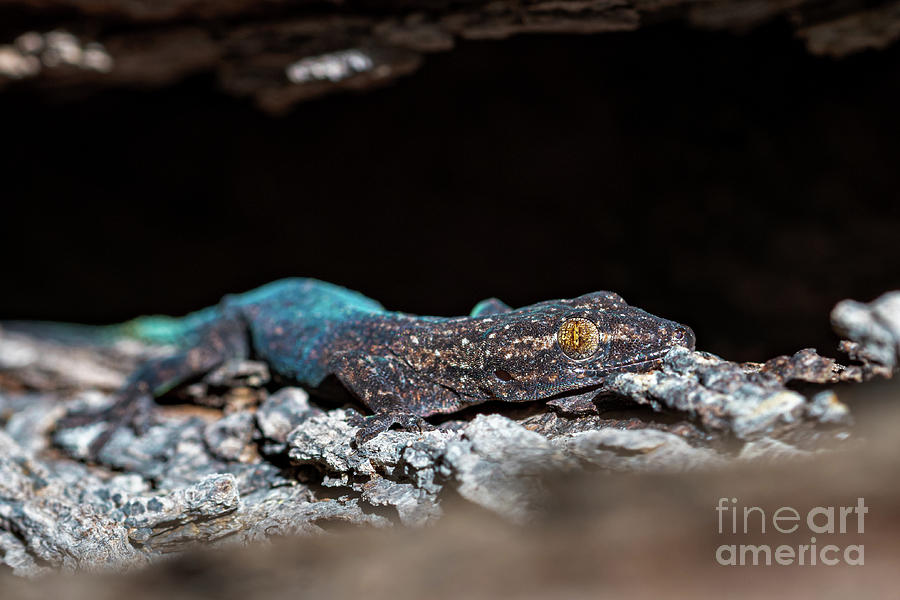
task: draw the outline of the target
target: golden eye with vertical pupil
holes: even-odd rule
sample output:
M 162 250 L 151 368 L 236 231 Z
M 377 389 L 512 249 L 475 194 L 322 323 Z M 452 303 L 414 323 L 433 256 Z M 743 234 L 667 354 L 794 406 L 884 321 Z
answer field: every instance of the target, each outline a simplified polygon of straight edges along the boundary
M 588 319 L 577 317 L 564 320 L 557 333 L 557 340 L 560 347 L 568 357 L 578 360 L 585 359 L 595 354 L 599 346 L 601 335 L 596 325 Z

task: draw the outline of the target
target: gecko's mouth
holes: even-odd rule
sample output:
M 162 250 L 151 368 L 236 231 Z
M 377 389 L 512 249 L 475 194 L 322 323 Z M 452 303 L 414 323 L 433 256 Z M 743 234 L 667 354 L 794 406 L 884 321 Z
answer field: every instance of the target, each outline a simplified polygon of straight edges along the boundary
M 667 349 L 648 356 L 642 359 L 616 365 L 606 365 L 593 369 L 579 369 L 574 372 L 580 376 L 577 383 L 574 383 L 566 389 L 561 390 L 550 399 L 565 397 L 570 395 L 588 393 L 595 390 L 599 393 L 604 389 L 604 379 L 613 374 L 628 372 L 645 372 L 661 365 L 669 349 Z
M 629 372 L 639 372 L 648 370 L 660 364 L 671 349 L 667 348 L 639 360 L 631 361 L 614 365 L 606 365 L 593 369 L 582 369 L 576 370 L 576 373 L 584 375 L 586 377 L 601 377 L 612 373 Z

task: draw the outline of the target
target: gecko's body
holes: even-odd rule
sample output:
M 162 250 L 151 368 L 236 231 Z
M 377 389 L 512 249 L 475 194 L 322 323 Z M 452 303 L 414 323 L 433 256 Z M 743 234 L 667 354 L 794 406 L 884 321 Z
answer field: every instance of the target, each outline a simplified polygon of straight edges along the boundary
M 267 363 L 276 374 L 315 390 L 331 375 L 373 412 L 363 435 L 368 438 L 397 422 L 407 426 L 429 416 L 492 400 L 515 402 L 549 399 L 563 405 L 574 405 L 598 394 L 607 375 L 620 370 L 649 370 L 674 346 L 694 347 L 691 329 L 630 306 L 615 293 L 598 292 L 567 300 L 552 300 L 514 310 L 496 300 L 483 301 L 466 317 L 449 318 L 417 316 L 385 310 L 379 303 L 353 291 L 313 279 L 288 279 L 275 282 L 246 293 L 227 297 L 218 305 L 178 319 L 146 316 L 119 327 L 118 331 L 146 340 L 178 343 L 183 348 L 175 355 L 146 363 L 131 379 L 106 417 L 114 423 L 135 420 L 142 399 L 158 395 L 231 359 L 252 357 Z M 98 415 L 73 415 L 68 424 L 73 425 Z

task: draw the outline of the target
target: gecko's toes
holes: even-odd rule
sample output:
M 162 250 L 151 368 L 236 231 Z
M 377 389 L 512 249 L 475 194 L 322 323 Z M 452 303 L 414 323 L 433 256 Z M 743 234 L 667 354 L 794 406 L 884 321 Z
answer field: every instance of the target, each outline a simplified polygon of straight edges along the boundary
M 350 407 L 351 408 L 344 408 L 345 412 L 347 423 L 353 427 L 364 428 L 367 426 L 367 417 L 354 408 Z
M 399 425 L 400 429 L 407 431 L 429 431 L 436 428 L 420 416 L 410 413 L 384 413 L 370 416 L 364 418 L 364 422 L 355 436 L 355 442 L 357 447 L 373 439 L 382 433 L 390 429 L 395 425 Z
M 151 397 L 144 395 L 119 397 L 110 407 L 98 411 L 76 412 L 65 415 L 56 422 L 52 435 L 55 444 L 76 456 L 91 462 L 99 462 L 100 453 L 118 430 L 124 427 L 131 427 L 137 435 L 142 435 L 152 424 L 152 408 L 154 404 Z M 72 436 L 72 430 L 86 428 L 100 425 L 89 441 L 73 444 L 72 440 L 80 436 Z
M 94 412 L 76 412 L 74 413 L 68 413 L 56 421 L 54 428 L 54 432 L 71 429 L 91 426 L 101 421 L 98 417 L 100 413 Z
M 355 445 L 357 448 L 372 440 L 385 430 L 387 430 L 383 428 L 370 427 L 363 427 L 359 429 L 354 438 Z

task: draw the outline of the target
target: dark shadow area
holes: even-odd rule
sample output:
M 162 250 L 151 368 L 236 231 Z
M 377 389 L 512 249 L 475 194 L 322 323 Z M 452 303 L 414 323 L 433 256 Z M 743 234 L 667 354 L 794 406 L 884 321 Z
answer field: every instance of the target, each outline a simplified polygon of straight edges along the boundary
M 705 33 L 674 27 L 587 37 L 532 36 L 501 42 L 463 42 L 455 52 L 429 57 L 422 71 L 386 89 L 362 95 L 334 96 L 300 106 L 286 118 L 272 118 L 217 92 L 214 82 L 200 78 L 163 91 L 117 91 L 75 100 L 19 93 L 0 96 L 0 130 L 7 153 L 2 170 L 3 213 L 0 246 L 4 257 L 0 317 L 110 322 L 145 313 L 182 313 L 216 302 L 219 297 L 289 275 L 314 276 L 361 290 L 393 309 L 435 314 L 462 314 L 483 297 L 496 296 L 515 306 L 607 288 L 651 312 L 689 324 L 697 331 L 699 347 L 736 359 L 759 359 L 813 345 L 828 354 L 836 344 L 827 319 L 832 304 L 846 296 L 864 300 L 900 285 L 898 190 L 900 186 L 900 47 L 838 61 L 810 57 L 784 27 L 773 26 L 746 36 Z

